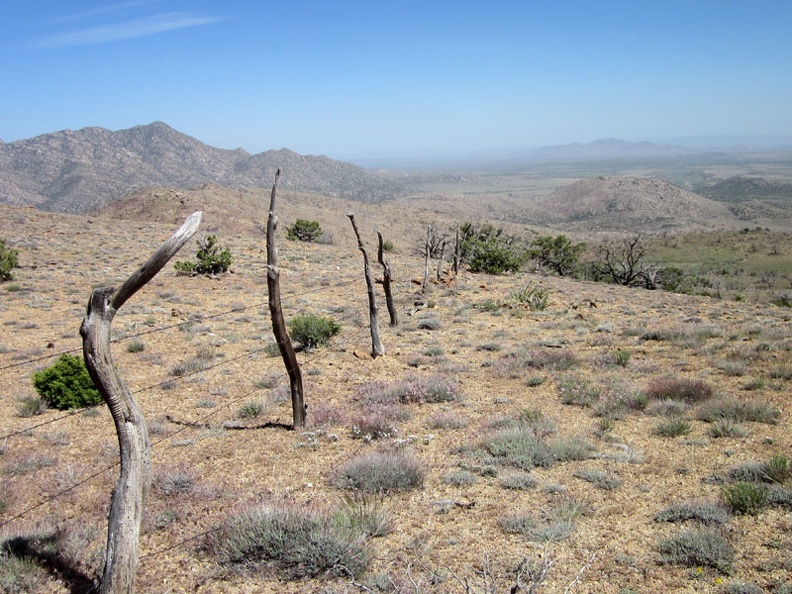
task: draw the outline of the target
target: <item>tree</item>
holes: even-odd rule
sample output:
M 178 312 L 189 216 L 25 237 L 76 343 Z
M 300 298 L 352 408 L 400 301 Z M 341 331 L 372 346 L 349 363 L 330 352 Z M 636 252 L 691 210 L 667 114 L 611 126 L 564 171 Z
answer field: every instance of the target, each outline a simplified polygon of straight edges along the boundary
M 5 240 L 0 239 L 0 282 L 12 280 L 13 276 L 11 272 L 12 269 L 18 266 L 18 251 L 10 248 L 6 248 Z
M 566 235 L 559 235 L 555 237 L 547 236 L 540 237 L 533 240 L 528 255 L 541 266 L 551 268 L 560 276 L 565 276 L 571 274 L 576 270 L 579 258 L 585 248 L 585 243 L 573 243 Z
M 174 266 L 179 273 L 186 274 L 203 274 L 208 275 L 217 274 L 228 271 L 232 262 L 232 256 L 230 251 L 226 246 L 221 250 L 215 235 L 209 235 L 202 239 L 197 241 L 198 249 L 196 254 L 197 262 L 181 261 L 176 262 Z
M 592 270 L 596 279 L 626 286 L 634 286 L 643 285 L 649 288 L 655 288 L 655 272 L 643 262 L 647 251 L 639 234 L 619 241 L 609 242 L 601 245 L 598 250 L 598 259 L 592 265 Z
M 302 219 L 297 219 L 295 223 L 291 226 L 287 226 L 287 239 L 292 240 L 297 240 L 307 242 L 312 242 L 318 239 L 323 233 L 323 232 L 318 221 L 310 221 Z
M 459 227 L 460 237 L 459 258 L 460 262 L 467 263 L 472 272 L 485 272 L 491 274 L 500 274 L 506 272 L 517 272 L 522 264 L 522 257 L 518 254 L 514 237 L 504 235 L 503 230 L 488 224 L 481 226 L 475 226 L 469 222 Z

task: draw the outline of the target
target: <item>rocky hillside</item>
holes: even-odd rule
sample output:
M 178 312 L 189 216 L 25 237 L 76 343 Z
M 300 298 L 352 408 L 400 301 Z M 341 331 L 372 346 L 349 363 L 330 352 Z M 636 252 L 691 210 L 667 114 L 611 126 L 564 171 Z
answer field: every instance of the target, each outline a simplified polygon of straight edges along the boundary
M 73 131 L 67 130 L 0 145 L 0 202 L 74 214 L 90 212 L 117 199 L 143 189 L 159 187 L 186 188 L 212 183 L 234 188 L 271 186 L 277 167 L 282 169 L 281 185 L 284 189 L 370 202 L 379 202 L 404 193 L 403 185 L 393 179 L 380 176 L 360 167 L 321 156 L 301 155 L 287 149 L 272 150 L 252 155 L 241 149 L 227 150 L 208 146 L 159 122 L 118 131 L 94 127 Z
M 535 203 L 528 216 L 529 220 L 572 229 L 599 230 L 656 230 L 734 226 L 734 218 L 725 205 L 690 192 L 660 179 L 646 178 L 596 176 L 584 179 L 559 189 L 540 199 Z

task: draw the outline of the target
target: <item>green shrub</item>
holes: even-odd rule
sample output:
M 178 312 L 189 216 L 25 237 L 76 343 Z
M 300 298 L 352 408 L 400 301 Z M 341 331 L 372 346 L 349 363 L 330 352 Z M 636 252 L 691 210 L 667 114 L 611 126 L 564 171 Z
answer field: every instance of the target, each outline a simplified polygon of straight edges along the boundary
M 18 267 L 18 251 L 7 247 L 4 239 L 0 239 L 0 282 L 8 281 L 13 279 L 12 269 Z
M 725 574 L 729 574 L 734 560 L 734 549 L 720 532 L 711 528 L 698 527 L 679 533 L 661 541 L 657 546 L 663 562 L 691 567 L 711 567 Z
M 722 495 L 724 500 L 731 510 L 738 515 L 748 515 L 755 516 L 760 514 L 768 505 L 767 496 L 767 488 L 763 485 L 751 482 L 740 482 L 722 488 Z
M 532 311 L 541 311 L 545 310 L 548 304 L 549 290 L 536 286 L 529 286 L 524 287 L 526 288 L 521 291 L 516 292 L 511 296 L 519 303 L 526 306 Z
M 287 227 L 287 239 L 294 241 L 295 240 L 306 242 L 312 242 L 317 240 L 323 233 L 323 232 L 318 221 L 312 221 L 301 219 L 297 219 L 293 225 Z
M 782 484 L 792 479 L 792 458 L 781 454 L 773 456 L 761 466 L 764 479 L 768 482 Z
M 328 575 L 349 576 L 360 575 L 367 567 L 373 556 L 364 534 L 329 518 L 324 514 L 303 509 L 266 505 L 239 514 L 226 521 L 217 532 L 209 537 L 206 547 L 221 564 L 238 566 L 274 572 L 283 579 L 292 580 Z
M 383 493 L 409 490 L 423 487 L 425 471 L 422 465 L 413 457 L 403 452 L 375 452 L 364 454 L 342 465 L 330 480 L 336 487 L 374 493 Z
M 339 333 L 341 328 L 332 318 L 318 316 L 311 314 L 296 315 L 289 323 L 290 333 L 291 338 L 299 343 L 305 349 L 310 349 L 327 344 L 331 338 Z
M 237 412 L 237 418 L 243 420 L 255 419 L 263 415 L 267 408 L 266 403 L 260 400 L 255 400 L 253 401 L 249 401 L 241 405 Z
M 520 268 L 522 264 L 522 260 L 512 247 L 501 242 L 493 241 L 495 242 L 482 243 L 476 247 L 475 255 L 471 259 L 469 265 L 471 272 L 482 272 L 495 275 L 506 273 L 517 272 Z
M 232 262 L 232 256 L 230 250 L 226 247 L 221 250 L 215 235 L 209 235 L 202 239 L 197 241 L 198 249 L 196 254 L 197 262 L 183 261 L 178 261 L 173 265 L 178 272 L 184 274 L 202 274 L 207 275 L 218 274 L 229 270 Z
M 691 424 L 684 419 L 676 417 L 663 420 L 656 425 L 654 430 L 655 434 L 664 437 L 676 437 L 689 434 L 691 430 Z
M 36 390 L 43 400 L 51 407 L 61 410 L 80 408 L 96 405 L 102 401 L 102 397 L 94 384 L 82 359 L 72 355 L 64 354 L 50 367 L 33 373 L 33 383 Z

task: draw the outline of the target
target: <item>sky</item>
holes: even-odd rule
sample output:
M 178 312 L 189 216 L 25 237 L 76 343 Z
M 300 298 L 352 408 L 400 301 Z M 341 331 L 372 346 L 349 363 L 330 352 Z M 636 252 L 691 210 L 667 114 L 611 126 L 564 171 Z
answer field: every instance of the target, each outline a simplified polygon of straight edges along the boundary
M 8 0 L 0 11 L 0 136 L 6 143 L 60 130 L 96 126 L 116 130 L 161 121 L 212 146 L 256 152 L 285 147 L 300 153 L 344 158 L 473 152 L 583 142 L 609 137 L 635 141 L 707 136 L 792 135 L 792 3 L 788 0 L 330 0 L 126 0 L 106 2 L 95 0 Z

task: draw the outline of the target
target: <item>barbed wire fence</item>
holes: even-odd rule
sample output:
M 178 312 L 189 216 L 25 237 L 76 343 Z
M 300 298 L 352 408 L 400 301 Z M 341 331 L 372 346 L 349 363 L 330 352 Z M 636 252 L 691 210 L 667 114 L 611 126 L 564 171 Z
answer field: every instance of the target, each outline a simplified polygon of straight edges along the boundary
M 43 507 L 60 499 L 86 485 L 119 465 L 119 461 L 115 461 L 28 506 L 0 523 L 0 530 L 5 530 L 16 521 L 26 518 Z M 242 307 L 238 306 L 210 314 L 201 314 L 192 319 L 164 325 L 111 339 L 113 343 L 135 340 L 150 335 L 184 327 L 188 324 L 221 318 L 266 306 L 268 301 L 261 301 Z M 193 422 L 184 423 L 164 437 L 151 443 L 152 450 L 182 433 L 198 426 L 207 426 L 209 420 L 266 388 L 258 384 L 249 390 L 217 406 Z M 183 374 L 177 377 L 171 377 L 132 391 L 132 394 L 139 394 L 157 389 L 167 384 L 183 382 L 196 375 L 220 369 L 240 360 L 250 359 L 272 348 L 273 342 L 264 346 L 234 357 Z M 351 334 L 347 333 L 344 342 L 334 341 L 335 350 L 318 350 L 303 355 L 302 365 L 316 365 L 324 359 L 337 356 L 337 352 L 358 343 L 368 333 L 368 328 L 364 326 Z M 5 444 L 9 439 L 30 434 L 36 429 L 71 419 L 82 411 L 72 410 L 63 414 L 2 435 L 0 442 Z M 80 346 L 18 361 L 0 367 L 0 372 L 36 364 L 81 351 Z M 289 302 L 311 295 L 360 283 L 355 279 L 288 294 L 284 299 Z M 210 534 L 215 529 L 188 536 L 181 541 L 157 551 L 152 551 L 141 555 L 141 559 L 160 555 Z M 360 317 L 362 306 L 338 318 L 342 323 Z M 396 378 L 403 368 L 394 361 L 383 370 Z M 277 382 L 287 378 L 287 370 L 270 378 Z M 407 288 L 410 284 L 410 280 L 398 283 Z M 256 426 L 245 429 L 257 429 L 262 426 Z

